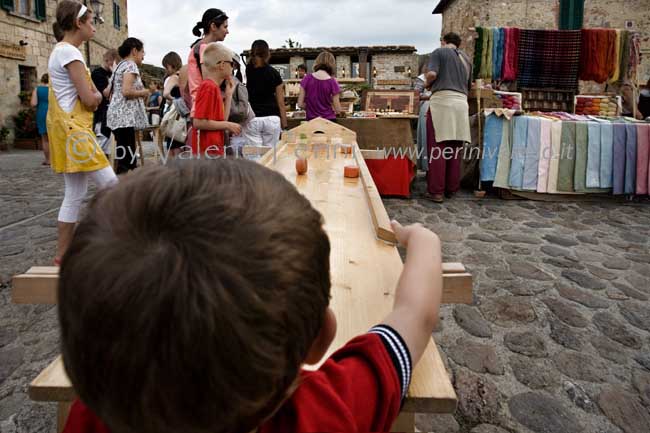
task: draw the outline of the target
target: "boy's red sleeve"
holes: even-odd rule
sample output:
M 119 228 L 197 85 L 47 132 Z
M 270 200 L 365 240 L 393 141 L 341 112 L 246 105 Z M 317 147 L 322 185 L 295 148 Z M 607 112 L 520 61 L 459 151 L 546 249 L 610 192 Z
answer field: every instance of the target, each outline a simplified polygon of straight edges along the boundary
M 63 433 L 110 433 L 109 430 L 103 422 L 89 409 L 79 400 L 77 398 L 72 405 L 64 428 Z
M 389 431 L 397 417 L 409 386 L 412 368 L 409 352 L 401 336 L 390 327 L 382 325 L 374 328 L 368 334 L 355 338 L 334 354 L 315 372 L 304 372 L 297 390 L 274 417 L 261 427 L 260 433 L 265 433 L 294 431 L 309 432 L 342 431 L 348 432 Z
M 212 108 L 217 100 L 217 95 L 215 91 L 216 86 L 212 86 L 203 84 L 199 88 L 194 105 L 194 119 L 217 120 L 210 118 L 215 114 Z

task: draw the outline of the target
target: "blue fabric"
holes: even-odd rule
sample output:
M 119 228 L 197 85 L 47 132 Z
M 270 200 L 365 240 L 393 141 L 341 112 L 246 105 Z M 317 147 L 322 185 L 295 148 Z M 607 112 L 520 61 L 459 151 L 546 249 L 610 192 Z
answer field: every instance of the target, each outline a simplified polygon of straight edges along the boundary
M 428 171 L 429 164 L 427 152 L 427 138 L 426 134 L 427 128 L 427 113 L 429 109 L 429 101 L 422 101 L 420 105 L 419 117 L 417 127 L 417 146 L 418 152 L 417 169 L 424 171 Z
M 523 182 L 526 148 L 528 125 L 528 116 L 518 116 L 513 119 L 513 129 L 512 152 L 509 183 L 512 188 L 519 189 L 523 188 Z
M 502 138 L 504 121 L 505 117 L 499 117 L 494 114 L 489 114 L 485 123 L 485 128 L 483 140 L 483 154 L 480 163 L 480 169 L 481 181 L 494 181 L 495 179 L 500 146 Z
M 637 151 L 637 128 L 635 124 L 626 124 L 626 148 L 625 153 L 626 157 L 625 170 L 625 179 L 624 190 L 625 194 L 635 194 L 636 190 L 636 173 Z
M 613 194 L 618 195 L 624 194 L 625 184 L 625 173 L 626 151 L 626 125 L 621 123 L 617 123 L 613 125 L 614 130 L 613 153 L 613 179 L 612 183 L 613 187 Z
M 494 28 L 493 31 L 493 38 L 494 36 L 492 59 L 493 63 L 492 80 L 496 81 L 501 80 L 502 73 L 503 59 L 504 48 L 505 38 L 505 28 Z
M 613 131 L 613 124 L 609 123 L 603 123 L 601 126 L 600 170 L 600 188 L 612 188 L 613 172 L 613 144 L 614 140 Z
M 541 142 L 541 119 L 536 117 L 531 117 L 528 121 L 527 139 L 523 178 L 523 184 L 522 189 L 530 191 L 536 191 L 537 188 L 539 168 L 539 157 Z
M 600 188 L 600 173 L 601 151 L 601 125 L 596 122 L 588 122 L 588 153 L 587 162 L 586 185 L 587 188 Z
M 36 108 L 36 121 L 39 135 L 44 135 L 47 133 L 46 120 L 48 109 L 48 100 L 49 88 L 46 86 L 37 86 L 37 100 L 38 104 Z

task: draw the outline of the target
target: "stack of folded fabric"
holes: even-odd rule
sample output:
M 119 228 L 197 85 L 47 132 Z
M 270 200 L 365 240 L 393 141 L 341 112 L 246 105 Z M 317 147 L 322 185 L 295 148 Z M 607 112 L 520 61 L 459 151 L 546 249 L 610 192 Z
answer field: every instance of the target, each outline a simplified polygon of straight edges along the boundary
M 618 115 L 618 106 L 616 97 L 610 97 L 604 96 L 600 97 L 596 96 L 576 96 L 576 102 L 575 113 L 582 115 L 592 115 L 608 117 L 614 117 Z
M 495 91 L 494 94 L 501 100 L 503 108 L 515 110 L 521 110 L 522 101 L 522 97 L 521 93 L 507 92 Z

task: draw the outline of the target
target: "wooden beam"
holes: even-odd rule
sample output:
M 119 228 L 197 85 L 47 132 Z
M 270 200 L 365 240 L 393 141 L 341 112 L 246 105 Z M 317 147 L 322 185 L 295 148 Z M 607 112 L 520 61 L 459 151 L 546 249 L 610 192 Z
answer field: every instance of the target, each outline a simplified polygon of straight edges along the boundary
M 57 304 L 58 267 L 32 267 L 25 274 L 14 276 L 12 282 L 12 302 L 16 304 L 38 304 L 53 305 Z M 471 304 L 473 300 L 472 289 L 473 284 L 472 277 L 461 263 L 443 263 L 443 304 Z

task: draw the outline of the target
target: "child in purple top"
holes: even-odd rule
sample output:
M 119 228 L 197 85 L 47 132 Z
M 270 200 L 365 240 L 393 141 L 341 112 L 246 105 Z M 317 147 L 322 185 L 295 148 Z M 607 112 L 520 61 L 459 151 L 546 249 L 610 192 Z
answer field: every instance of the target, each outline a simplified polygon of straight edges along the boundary
M 335 58 L 330 52 L 321 52 L 315 61 L 314 68 L 314 73 L 306 75 L 301 82 L 301 86 L 298 103 L 299 107 L 306 110 L 306 116 L 307 120 L 311 120 L 315 118 L 320 117 L 333 121 L 336 117 L 336 113 L 341 111 L 339 96 L 341 91 L 338 82 L 332 76 L 336 68 Z

